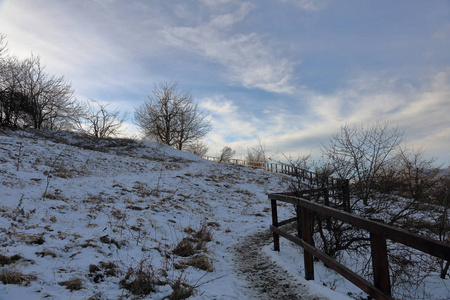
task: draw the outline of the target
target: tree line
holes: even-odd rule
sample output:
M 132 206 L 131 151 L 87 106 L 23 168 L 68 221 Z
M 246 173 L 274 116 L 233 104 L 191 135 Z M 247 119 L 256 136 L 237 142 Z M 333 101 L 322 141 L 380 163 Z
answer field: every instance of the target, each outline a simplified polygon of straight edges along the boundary
M 77 100 L 71 83 L 63 76 L 52 75 L 46 72 L 39 56 L 33 55 L 27 58 L 22 59 L 10 54 L 5 36 L 0 34 L 0 126 L 19 128 L 26 128 L 77 131 L 96 138 L 114 137 L 120 135 L 128 116 L 117 109 L 110 110 L 107 103 L 92 100 L 85 102 Z M 161 82 L 154 85 L 153 91 L 142 105 L 135 109 L 134 122 L 139 128 L 145 139 L 163 143 L 181 150 L 187 150 L 201 156 L 205 155 L 208 149 L 202 140 L 211 129 L 211 122 L 207 114 L 201 111 L 190 91 L 180 90 L 176 82 Z

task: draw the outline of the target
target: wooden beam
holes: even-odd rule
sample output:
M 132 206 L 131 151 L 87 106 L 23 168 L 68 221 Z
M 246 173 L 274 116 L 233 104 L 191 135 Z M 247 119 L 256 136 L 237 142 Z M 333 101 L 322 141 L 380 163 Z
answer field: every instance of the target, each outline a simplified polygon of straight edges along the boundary
M 269 199 L 277 200 L 294 204 L 312 210 L 325 216 L 329 216 L 373 233 L 380 235 L 384 235 L 390 240 L 401 243 L 410 247 L 448 261 L 450 261 L 450 245 L 440 241 L 435 240 L 398 228 L 361 217 L 313 202 L 299 197 L 289 196 L 281 194 L 268 194 Z
M 345 278 L 354 284 L 362 290 L 376 299 L 388 300 L 392 300 L 391 296 L 384 294 L 381 290 L 376 287 L 370 282 L 364 278 L 354 272 L 345 266 L 336 261 L 332 258 L 319 250 L 310 244 L 297 237 L 285 232 L 277 227 L 270 226 L 270 230 L 291 241 L 303 247 L 305 252 L 309 252 L 315 257 L 319 259 L 330 268 L 334 270 L 340 274 Z
M 276 200 L 271 200 L 272 218 L 272 226 L 274 227 L 278 227 L 279 225 L 278 223 L 277 206 Z M 273 232 L 274 246 L 274 250 L 276 251 L 280 251 L 279 235 L 277 233 Z

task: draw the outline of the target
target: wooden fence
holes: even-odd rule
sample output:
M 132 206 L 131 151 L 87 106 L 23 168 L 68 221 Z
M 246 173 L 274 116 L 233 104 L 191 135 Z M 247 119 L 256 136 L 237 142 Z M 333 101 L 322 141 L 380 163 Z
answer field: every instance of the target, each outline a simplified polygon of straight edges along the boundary
M 312 188 L 327 188 L 330 194 L 330 196 L 336 199 L 340 199 L 342 204 L 342 209 L 345 211 L 349 211 L 350 207 L 350 193 L 349 180 L 345 179 L 340 179 L 329 176 L 322 176 L 314 172 L 291 165 L 282 163 L 264 162 L 258 162 L 239 159 L 227 159 L 221 163 L 230 163 L 255 169 L 260 169 L 275 173 L 285 174 L 296 177 L 302 180 Z M 219 157 L 204 156 L 206 157 L 202 157 L 210 161 L 221 162 Z
M 238 165 L 255 169 L 260 169 L 275 173 L 280 173 L 298 177 L 303 179 L 309 183 L 310 185 L 320 187 L 329 186 L 331 187 L 339 185 L 339 179 L 327 176 L 322 176 L 314 172 L 289 164 L 270 162 L 261 162 L 230 158 L 220 162 L 220 157 L 205 156 L 204 159 L 211 161 L 219 162 L 224 163 L 230 163 Z
M 284 193 L 267 195 L 271 201 L 272 213 L 272 224 L 270 228 L 273 233 L 275 251 L 280 251 L 279 237 L 281 236 L 303 247 L 304 251 L 305 279 L 310 280 L 314 279 L 313 256 L 321 260 L 329 267 L 339 273 L 368 294 L 376 299 L 392 299 L 387 252 L 386 238 L 439 258 L 450 261 L 450 245 L 391 226 L 385 224 L 379 221 L 364 218 L 299 197 Z M 312 211 L 316 214 L 342 221 L 367 231 L 370 233 L 371 253 L 374 280 L 373 284 L 313 246 Z M 278 221 L 277 206 L 277 201 L 294 204 L 296 208 L 296 217 L 282 221 Z M 293 235 L 279 228 L 281 226 L 297 220 L 298 237 Z

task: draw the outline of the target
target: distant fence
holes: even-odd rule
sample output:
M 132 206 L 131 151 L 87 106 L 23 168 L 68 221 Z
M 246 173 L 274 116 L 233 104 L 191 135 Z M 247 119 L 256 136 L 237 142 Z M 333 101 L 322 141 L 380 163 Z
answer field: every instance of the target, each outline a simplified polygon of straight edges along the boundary
M 388 261 L 386 238 L 439 258 L 450 261 L 450 245 L 391 226 L 384 224 L 379 221 L 364 218 L 333 208 L 329 207 L 328 191 L 324 188 L 300 192 L 304 194 L 310 194 L 324 190 L 325 205 L 315 203 L 307 199 L 287 193 L 269 194 L 268 197 L 271 201 L 272 215 L 272 224 L 269 228 L 273 233 L 275 251 L 280 251 L 279 237 L 281 236 L 303 247 L 304 251 L 305 280 L 314 280 L 313 257 L 317 258 L 368 294 L 376 299 L 392 299 Z M 345 222 L 369 232 L 370 234 L 371 254 L 374 280 L 373 284 L 315 247 L 313 239 L 313 222 L 312 213 Z M 282 221 L 278 221 L 277 206 L 277 201 L 294 204 L 296 211 L 296 217 Z M 297 221 L 297 237 L 279 228 L 280 226 Z
M 221 161 L 224 163 L 230 163 L 246 167 L 257 169 L 261 169 L 266 170 L 270 172 L 287 174 L 292 175 L 299 173 L 305 174 L 305 177 L 314 178 L 314 172 L 309 171 L 304 169 L 297 168 L 291 165 L 281 163 L 252 161 L 240 159 L 235 159 L 231 158 Z M 204 156 L 204 158 L 208 160 L 217 162 L 221 162 L 219 157 Z
M 260 169 L 275 173 L 285 174 L 296 177 L 306 182 L 312 187 L 322 188 L 326 187 L 332 197 L 341 199 L 342 203 L 342 209 L 345 211 L 349 211 L 350 199 L 349 180 L 345 179 L 339 179 L 328 176 L 323 176 L 317 173 L 288 164 L 269 162 L 259 162 L 240 159 L 229 158 L 221 162 L 223 163 L 230 163 L 254 169 Z M 220 162 L 220 157 L 205 156 L 204 158 L 211 161 Z

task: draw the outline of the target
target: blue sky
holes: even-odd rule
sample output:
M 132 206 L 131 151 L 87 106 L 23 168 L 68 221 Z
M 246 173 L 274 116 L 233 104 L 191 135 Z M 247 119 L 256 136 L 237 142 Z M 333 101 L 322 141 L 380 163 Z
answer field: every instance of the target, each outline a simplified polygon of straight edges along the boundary
M 319 143 L 324 142 L 344 124 L 367 124 L 387 121 L 405 131 L 408 146 L 424 148 L 428 155 L 438 157 L 441 164 L 450 165 L 450 1 L 422 0 L 399 1 L 266 0 L 256 1 L 212 0 L 185 1 L 103 0 L 0 0 L 0 32 L 7 36 L 11 53 L 26 57 L 32 53 L 40 55 L 49 73 L 64 76 L 72 82 L 78 98 L 108 102 L 133 116 L 134 107 L 141 105 L 158 81 L 178 81 L 181 88 L 190 90 L 203 109 L 211 114 L 214 128 L 207 138 L 211 155 L 215 155 L 227 144 L 242 154 L 261 139 L 268 151 L 294 155 L 319 154 Z M 129 132 L 136 132 L 130 120 Z

